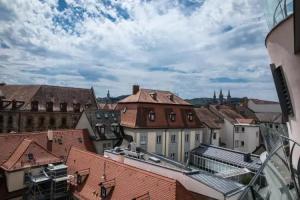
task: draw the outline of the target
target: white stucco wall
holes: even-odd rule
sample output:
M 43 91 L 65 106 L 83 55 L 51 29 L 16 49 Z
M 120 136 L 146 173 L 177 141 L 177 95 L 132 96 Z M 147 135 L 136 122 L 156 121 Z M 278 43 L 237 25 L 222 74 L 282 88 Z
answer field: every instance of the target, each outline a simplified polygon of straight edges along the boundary
M 248 125 L 249 126 L 246 125 L 237 127 L 244 127 L 244 130 L 246 131 L 242 132 L 234 133 L 234 140 L 238 140 L 240 144 L 242 140 L 243 142 L 244 140 L 244 146 L 233 147 L 235 148 L 233 149 L 240 151 L 248 153 L 252 153 L 256 148 L 258 145 L 259 147 L 259 128 L 258 126 Z

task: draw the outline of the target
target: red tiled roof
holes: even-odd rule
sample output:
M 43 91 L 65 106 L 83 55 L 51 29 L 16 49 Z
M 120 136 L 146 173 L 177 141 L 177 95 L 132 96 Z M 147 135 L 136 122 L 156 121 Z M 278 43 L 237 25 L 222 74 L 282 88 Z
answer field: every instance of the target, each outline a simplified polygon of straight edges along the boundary
M 221 124 L 223 120 L 212 112 L 207 108 L 203 107 L 199 108 L 194 108 L 195 111 L 200 121 L 204 123 L 204 124 L 210 128 L 219 129 L 221 128 Z
M 57 130 L 53 132 L 53 142 L 48 141 L 47 132 L 28 133 L 12 134 L 0 134 L 0 165 L 7 161 L 19 146 L 26 138 L 35 142 L 42 147 L 56 156 L 60 158 L 65 159 L 66 158 L 70 148 L 73 146 L 85 150 L 95 152 L 93 144 L 89 136 L 89 133 L 85 130 Z
M 198 118 L 192 106 L 171 105 L 161 104 L 130 103 L 126 104 L 124 103 L 119 105 L 118 109 L 121 110 L 121 125 L 126 127 L 133 128 L 199 128 L 203 127 L 203 125 Z M 155 120 L 150 122 L 149 116 L 150 111 L 155 113 Z M 170 113 L 176 114 L 175 121 L 170 120 Z M 193 118 L 193 121 L 188 120 L 188 114 L 192 114 Z
M 241 124 L 253 124 L 254 123 L 254 119 L 249 119 L 247 118 L 248 119 L 243 118 L 245 119 L 241 118 L 237 118 L 236 121 Z
M 136 94 L 132 95 L 129 96 L 122 100 L 118 102 L 121 103 L 145 103 L 162 104 L 181 105 L 192 105 L 179 97 L 168 91 L 155 90 L 149 89 L 139 89 L 139 90 Z M 156 98 L 152 98 L 151 95 L 151 94 L 155 93 L 156 94 Z M 173 100 L 170 99 L 170 96 L 173 96 Z
M 244 118 L 246 117 L 244 117 L 232 108 L 228 106 L 223 105 L 220 105 L 216 106 L 210 106 L 210 110 L 219 116 L 223 117 L 228 120 L 232 123 L 249 123 L 249 122 L 253 123 L 254 121 L 254 119 Z
M 32 140 L 24 139 L 11 155 L 7 161 L 2 164 L 1 168 L 2 168 L 7 171 L 17 170 L 19 169 L 48 164 L 53 163 L 61 162 L 62 160 L 63 159 L 59 158 L 53 154 L 48 151 L 40 145 L 34 141 Z M 30 160 L 29 156 L 33 156 Z
M 113 187 L 109 195 L 109 199 L 124 200 L 147 196 L 151 199 L 165 200 L 174 199 L 192 200 L 193 199 L 192 193 L 185 189 L 178 181 L 156 174 L 149 172 L 127 165 L 123 164 L 101 156 L 74 148 L 72 148 L 68 156 L 67 162 L 69 174 L 74 174 L 78 171 L 88 168 L 90 170 L 89 174 L 84 182 L 78 185 L 73 188 L 73 193 L 77 198 L 87 200 L 87 199 L 92 200 L 100 199 L 100 183 L 111 182 Z
M 98 103 L 98 107 L 99 109 L 110 110 L 114 110 L 116 108 L 117 104 L 115 103 Z

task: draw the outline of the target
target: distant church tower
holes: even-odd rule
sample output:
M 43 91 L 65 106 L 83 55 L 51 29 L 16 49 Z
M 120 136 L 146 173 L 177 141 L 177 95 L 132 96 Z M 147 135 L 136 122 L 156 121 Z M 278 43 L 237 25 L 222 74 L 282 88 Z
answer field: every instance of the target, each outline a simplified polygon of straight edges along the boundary
M 220 104 L 223 104 L 224 98 L 222 91 L 222 90 L 221 88 L 219 95 L 219 100 Z
M 230 90 L 228 90 L 227 101 L 228 105 L 229 104 L 231 103 L 231 99 Z
M 106 99 L 106 103 L 110 103 L 111 99 L 110 98 L 110 91 L 108 90 Z
M 214 92 L 213 99 L 213 103 L 217 103 L 216 94 L 215 90 Z

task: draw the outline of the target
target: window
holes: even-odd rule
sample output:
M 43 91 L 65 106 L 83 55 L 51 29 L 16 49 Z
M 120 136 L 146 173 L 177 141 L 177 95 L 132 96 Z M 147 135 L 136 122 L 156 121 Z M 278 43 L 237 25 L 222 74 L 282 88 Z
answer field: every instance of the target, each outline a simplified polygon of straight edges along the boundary
M 240 141 L 236 140 L 235 141 L 234 147 L 239 147 L 239 142 Z
M 161 135 L 158 135 L 156 138 L 156 142 L 157 144 L 161 144 Z
M 273 128 L 273 124 L 270 124 L 269 127 L 272 128 Z
M 38 111 L 38 101 L 32 101 L 31 104 L 31 111 Z
M 26 123 L 26 127 L 31 127 L 32 125 L 32 121 L 33 121 L 32 117 L 28 117 Z
M 282 66 L 277 67 L 273 64 L 270 65 L 270 66 L 278 95 L 278 96 L 282 111 L 283 121 L 286 122 L 288 121 L 288 116 L 292 116 L 294 115 L 293 106 L 290 98 L 289 89 L 288 89 L 284 73 Z
M 184 152 L 184 161 L 187 161 L 188 160 L 189 152 Z
M 213 132 L 213 139 L 215 140 L 217 136 L 215 135 L 217 135 L 216 132 Z
M 15 110 L 17 108 L 17 104 L 16 100 L 12 100 L 12 110 Z
M 241 146 L 244 147 L 244 141 L 241 141 Z
M 151 121 L 155 121 L 155 115 L 154 111 L 150 111 L 148 115 L 148 119 Z
M 196 134 L 195 136 L 195 140 L 198 142 L 200 139 L 200 134 Z
M 53 102 L 47 102 L 46 105 L 46 111 L 49 112 L 53 112 Z
M 67 103 L 63 102 L 65 103 L 60 103 L 60 111 L 63 112 L 67 112 Z
M 39 127 L 43 127 L 44 125 L 45 118 L 43 117 L 39 117 L 38 124 Z
M 106 150 L 107 146 L 106 148 L 106 143 L 103 143 L 103 150 Z
M 140 140 L 140 144 L 142 145 L 146 145 L 147 143 L 147 136 L 143 135 L 141 135 Z
M 61 125 L 62 127 L 66 127 L 67 121 L 67 120 L 64 116 L 61 120 Z
M 100 128 L 100 134 L 105 134 L 105 126 L 103 124 Z
M 10 126 L 13 124 L 13 117 L 11 116 L 8 117 L 8 123 L 7 121 L 9 127 Z
M 96 114 L 96 118 L 99 119 L 101 119 L 101 114 L 97 112 Z
M 235 132 L 238 133 L 239 131 L 239 127 L 236 126 L 235 128 Z
M 185 137 L 185 142 L 189 142 L 189 134 L 186 134 Z
M 0 116 L 0 125 L 2 125 L 4 120 L 3 116 L 1 114 Z
M 176 135 L 171 135 L 171 143 L 176 143 Z
M 108 113 L 105 113 L 104 116 L 106 118 L 108 118 Z
M 242 129 L 242 132 L 245 132 L 245 127 L 240 128 Z
M 175 153 L 170 153 L 170 158 L 173 160 L 175 160 Z
M 49 123 L 51 128 L 54 128 L 55 126 L 55 122 L 56 124 L 55 119 L 56 118 L 51 117 Z
M 74 103 L 73 106 L 73 111 L 76 112 L 80 112 L 80 107 L 81 107 L 80 103 Z
M 278 131 L 279 126 L 277 125 L 275 127 Z
M 169 115 L 169 119 L 172 121 L 175 121 L 176 117 L 176 114 L 173 112 L 172 111 Z
M 190 113 L 188 113 L 187 117 L 189 121 L 193 121 L 193 115 L 190 111 Z

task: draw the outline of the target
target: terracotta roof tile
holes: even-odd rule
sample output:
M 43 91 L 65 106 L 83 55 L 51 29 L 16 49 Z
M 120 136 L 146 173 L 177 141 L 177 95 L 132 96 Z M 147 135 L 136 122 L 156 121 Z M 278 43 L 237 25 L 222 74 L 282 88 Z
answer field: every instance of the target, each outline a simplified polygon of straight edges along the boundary
M 138 103 L 136 102 L 143 103 L 148 103 L 163 104 L 182 105 L 192 105 L 179 97 L 172 93 L 168 91 L 155 90 L 149 89 L 140 89 L 136 94 L 132 95 L 131 95 L 120 101 L 118 102 L 121 103 Z M 156 98 L 151 97 L 152 94 L 156 93 Z M 171 100 L 170 96 L 172 96 L 173 99 Z
M 199 108 L 196 108 L 194 109 L 200 121 L 204 123 L 204 124 L 210 128 L 219 129 L 221 128 L 223 121 L 223 120 L 212 112 L 207 108 L 203 107 Z
M 89 133 L 85 130 L 57 130 L 53 132 L 53 138 L 54 138 L 52 142 L 48 141 L 47 132 L 28 133 L 12 134 L 1 134 L 0 137 L 0 165 L 7 161 L 10 157 L 24 140 L 24 139 L 28 139 L 34 141 L 48 151 L 52 153 L 57 157 L 65 159 L 69 151 L 72 146 L 89 151 L 95 152 L 93 144 L 89 136 Z M 26 143 L 22 144 L 25 145 Z
M 105 182 L 109 181 L 113 182 L 113 189 L 109 195 L 109 199 L 118 199 L 126 200 L 146 196 L 148 195 L 150 199 L 162 199 L 166 200 L 171 199 L 193 199 L 192 193 L 186 190 L 180 183 L 175 180 L 149 172 L 127 165 L 120 163 L 98 155 L 89 152 L 85 152 L 76 148 L 72 148 L 67 159 L 68 171 L 69 174 L 74 174 L 78 171 L 86 169 L 88 166 L 90 171 L 88 176 L 85 181 L 74 188 L 74 195 L 80 199 L 99 199 L 100 192 L 100 188 L 99 184 L 101 183 L 105 185 Z
M 1 167 L 5 170 L 8 171 L 16 170 L 24 168 L 42 165 L 44 165 L 52 163 L 62 162 L 62 159 L 56 156 L 48 151 L 43 147 L 36 142 L 32 140 L 24 139 L 5 163 L 3 163 Z M 32 156 L 31 158 L 29 157 Z

